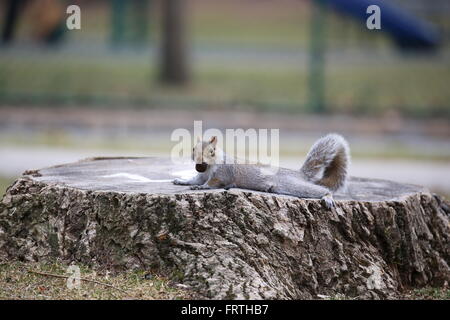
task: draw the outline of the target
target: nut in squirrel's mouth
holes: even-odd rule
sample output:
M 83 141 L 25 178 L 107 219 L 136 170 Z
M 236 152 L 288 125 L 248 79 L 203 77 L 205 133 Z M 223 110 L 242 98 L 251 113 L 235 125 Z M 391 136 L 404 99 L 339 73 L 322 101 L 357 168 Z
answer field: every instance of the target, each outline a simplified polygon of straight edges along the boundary
M 195 168 L 196 170 L 197 171 L 201 173 L 206 171 L 208 166 L 206 163 L 202 163 L 200 164 L 196 164 Z

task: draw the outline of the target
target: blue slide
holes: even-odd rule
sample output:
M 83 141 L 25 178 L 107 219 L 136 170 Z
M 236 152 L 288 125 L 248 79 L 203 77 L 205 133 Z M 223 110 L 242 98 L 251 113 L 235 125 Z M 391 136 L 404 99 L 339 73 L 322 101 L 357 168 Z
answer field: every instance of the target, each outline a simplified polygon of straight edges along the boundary
M 440 36 L 436 27 L 429 23 L 420 19 L 400 8 L 381 0 L 320 0 L 324 3 L 329 5 L 336 10 L 360 20 L 366 25 L 366 20 L 371 15 L 366 13 L 367 8 L 371 5 L 376 5 L 380 7 L 381 15 L 381 30 L 390 34 L 401 49 L 434 49 L 438 47 L 440 43 Z

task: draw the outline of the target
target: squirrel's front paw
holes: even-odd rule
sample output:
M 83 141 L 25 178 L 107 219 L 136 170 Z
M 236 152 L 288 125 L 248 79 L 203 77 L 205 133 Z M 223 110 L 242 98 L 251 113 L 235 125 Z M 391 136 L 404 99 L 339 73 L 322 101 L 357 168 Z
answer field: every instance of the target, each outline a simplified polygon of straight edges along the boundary
M 184 180 L 176 178 L 177 179 L 175 179 L 171 182 L 176 185 L 187 185 L 187 182 Z
M 321 199 L 325 205 L 328 209 L 332 209 L 335 205 L 334 200 L 331 194 L 324 195 Z

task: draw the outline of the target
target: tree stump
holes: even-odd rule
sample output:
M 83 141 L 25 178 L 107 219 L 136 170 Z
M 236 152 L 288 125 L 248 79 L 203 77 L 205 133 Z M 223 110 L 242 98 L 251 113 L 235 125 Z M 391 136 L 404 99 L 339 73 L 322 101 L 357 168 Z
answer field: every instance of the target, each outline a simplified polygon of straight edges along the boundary
M 443 285 L 450 277 L 450 248 L 449 203 L 421 187 L 373 179 L 351 178 L 346 192 L 335 195 L 336 207 L 329 211 L 319 200 L 298 198 L 239 189 L 196 191 L 170 183 L 173 178 L 193 171 L 193 165 L 176 166 L 169 159 L 153 158 L 97 158 L 59 166 L 26 172 L 7 191 L 0 205 L 0 260 L 49 261 L 56 259 L 109 269 L 145 269 L 167 274 L 173 281 L 183 283 L 206 298 L 299 299 L 342 294 L 348 297 L 369 298 L 396 298 L 404 289 L 429 285 Z

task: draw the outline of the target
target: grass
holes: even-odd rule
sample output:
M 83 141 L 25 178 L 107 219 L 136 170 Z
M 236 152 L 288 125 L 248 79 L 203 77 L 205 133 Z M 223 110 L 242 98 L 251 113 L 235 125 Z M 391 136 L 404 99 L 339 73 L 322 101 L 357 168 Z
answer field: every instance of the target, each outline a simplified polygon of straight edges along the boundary
M 426 287 L 418 289 L 409 290 L 403 293 L 399 298 L 401 300 L 450 300 L 450 289 L 446 286 L 444 287 Z M 348 297 L 342 294 L 337 294 L 333 296 L 320 296 L 321 299 L 338 300 L 355 300 L 355 298 Z
M 416 289 L 409 291 L 404 295 L 404 299 L 413 300 L 450 300 L 450 289 L 447 287 L 441 288 L 425 287 L 427 288 Z
M 7 188 L 13 183 L 15 179 L 13 178 L 4 177 L 0 176 L 0 202 L 5 193 Z
M 178 90 L 162 87 L 156 82 L 157 76 L 156 66 L 149 62 L 117 57 L 86 60 L 73 58 L 66 63 L 63 57 L 56 54 L 54 58 L 10 57 L 0 60 L 0 103 L 15 102 L 42 103 L 54 101 L 58 104 L 71 103 L 113 105 L 134 105 L 196 108 L 200 106 L 211 108 L 228 109 L 233 106 L 241 109 L 272 110 L 289 112 L 308 111 L 308 70 L 300 66 L 277 66 L 266 68 L 246 66 L 238 64 L 234 66 L 199 65 L 195 72 L 195 78 L 191 85 L 183 89 Z M 376 63 L 371 65 L 341 66 L 336 65 L 331 67 L 326 75 L 327 96 L 326 101 L 331 112 L 353 114 L 357 113 L 378 115 L 394 110 L 404 114 L 420 117 L 425 115 L 450 116 L 447 104 L 450 99 L 450 93 L 446 85 L 450 77 L 450 62 L 410 61 L 406 60 L 391 64 Z
M 55 300 L 114 299 L 185 299 L 192 298 L 192 293 L 178 288 L 165 278 L 158 275 L 143 271 L 128 271 L 116 274 L 110 274 L 106 272 L 97 272 L 89 268 L 80 266 L 80 277 L 91 281 L 81 281 L 79 287 L 70 289 L 67 284 L 68 279 L 47 275 L 49 274 L 68 277 L 72 274 L 67 272 L 68 266 L 60 263 L 47 264 L 38 263 L 7 262 L 0 265 L 0 299 L 46 299 Z

